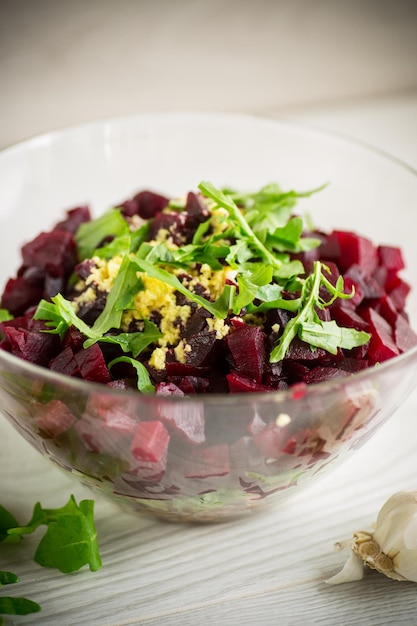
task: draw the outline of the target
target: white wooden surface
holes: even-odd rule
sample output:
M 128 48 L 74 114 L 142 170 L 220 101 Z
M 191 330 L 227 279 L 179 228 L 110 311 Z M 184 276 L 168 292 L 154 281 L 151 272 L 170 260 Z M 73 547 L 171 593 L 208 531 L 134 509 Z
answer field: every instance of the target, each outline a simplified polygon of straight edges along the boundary
M 131 18 L 135 2 L 102 2 L 103 13 L 97 13 L 98 3 L 3 0 L 0 9 L 9 21 L 0 20 L 0 41 L 2 82 L 0 147 L 55 126 L 126 112 L 163 109 L 232 109 L 298 119 L 348 134 L 387 150 L 417 168 L 417 86 L 415 76 L 415 3 L 404 0 L 385 2 L 314 3 L 315 11 L 309 2 L 230 2 L 229 21 L 225 20 L 224 2 L 139 2 L 142 19 L 152 27 L 136 39 Z M 385 499 L 399 489 L 417 488 L 417 390 L 366 446 L 333 471 L 272 510 L 228 525 L 182 526 L 135 516 L 96 496 L 96 522 L 104 568 L 95 574 L 86 570 L 67 576 L 38 567 L 31 558 L 38 535 L 17 546 L 0 546 L 0 568 L 17 572 L 22 582 L 9 591 L 30 597 L 43 605 L 42 613 L 12 620 L 15 625 L 103 626 L 154 625 L 161 626 L 272 625 L 375 626 L 417 624 L 417 585 L 393 582 L 372 571 L 360 582 L 330 588 L 323 581 L 343 566 L 345 554 L 333 551 L 333 544 L 360 529 L 369 529 Z M 65 503 L 72 492 L 79 499 L 93 495 L 43 459 L 0 417 L 0 501 L 24 521 L 30 516 L 35 500 L 54 507 Z M 204 93 L 203 69 L 211 80 L 216 77 L 219 97 Z M 280 38 L 274 44 L 269 16 L 273 9 Z M 172 28 L 182 34 L 176 47 L 169 45 Z M 164 6 L 166 21 L 157 20 L 152 11 Z M 240 40 L 253 42 L 250 55 Z M 199 61 L 203 50 L 208 56 L 204 68 Z M 138 53 L 159 52 L 149 60 Z M 217 26 L 218 39 L 214 42 L 209 36 Z M 133 45 L 137 63 L 127 56 Z M 107 41 L 107 57 L 100 48 L 101 42 Z M 124 19 L 114 8 L 124 6 Z M 359 37 L 357 46 L 350 43 L 355 33 Z M 169 87 L 172 98 L 165 99 L 165 87 Z M 139 87 L 132 88 L 136 70 Z

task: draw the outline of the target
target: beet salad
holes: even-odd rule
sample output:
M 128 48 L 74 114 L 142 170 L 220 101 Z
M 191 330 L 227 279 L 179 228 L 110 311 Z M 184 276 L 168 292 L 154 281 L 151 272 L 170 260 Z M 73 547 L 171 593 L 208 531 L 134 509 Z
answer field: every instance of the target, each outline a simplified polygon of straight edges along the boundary
M 302 386 L 351 374 L 401 354 L 417 344 L 417 336 L 410 327 L 404 309 L 410 286 L 399 276 L 404 264 L 400 248 L 375 244 L 361 235 L 346 231 L 321 232 L 295 211 L 297 200 L 320 190 L 304 193 L 283 190 L 275 183 L 249 194 L 227 189 L 218 189 L 208 182 L 201 182 L 197 191 L 175 200 L 151 191 L 142 191 L 94 220 L 87 206 L 72 208 L 50 232 L 43 232 L 22 247 L 22 264 L 16 276 L 8 280 L 1 300 L 0 347 L 25 360 L 68 376 L 147 393 L 183 395 L 209 393 L 268 392 Z

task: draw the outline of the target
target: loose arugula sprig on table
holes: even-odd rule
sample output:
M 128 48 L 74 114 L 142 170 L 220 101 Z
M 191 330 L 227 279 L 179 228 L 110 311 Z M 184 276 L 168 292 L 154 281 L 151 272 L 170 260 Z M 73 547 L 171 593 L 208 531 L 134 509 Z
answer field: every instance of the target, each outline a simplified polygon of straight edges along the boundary
M 97 541 L 97 534 L 94 521 L 94 502 L 90 500 L 82 500 L 78 506 L 72 495 L 63 507 L 53 509 L 43 508 L 39 502 L 34 507 L 31 519 L 26 525 L 20 525 L 12 513 L 0 504 L 0 543 L 19 543 L 25 535 L 33 533 L 42 525 L 47 527 L 46 532 L 39 543 L 34 556 L 35 562 L 44 567 L 56 568 L 63 573 L 70 573 L 80 569 L 87 564 L 92 572 L 101 568 L 102 564 Z M 40 611 L 40 605 L 26 598 L 6 596 L 0 596 L 0 626 L 2 622 L 1 614 L 22 615 Z M 19 582 L 18 577 L 13 573 L 6 571 L 0 571 L 0 586 Z
M 246 313 L 261 313 L 276 308 L 291 311 L 292 317 L 272 348 L 270 362 L 282 361 L 296 336 L 316 348 L 322 348 L 334 355 L 339 348 L 351 349 L 369 341 L 369 333 L 340 327 L 333 321 L 324 323 L 317 313 L 338 298 L 350 298 L 354 293 L 345 294 L 343 280 L 340 276 L 334 286 L 329 279 L 328 268 L 317 260 L 312 273 L 306 277 L 303 265 L 293 255 L 311 250 L 320 245 L 320 240 L 306 235 L 305 219 L 292 213 L 296 202 L 319 191 L 323 187 L 307 192 L 283 191 L 275 182 L 253 193 L 241 193 L 216 188 L 211 182 L 202 181 L 198 187 L 209 210 L 209 218 L 198 226 L 191 243 L 180 247 L 170 246 L 164 241 L 148 242 L 149 222 L 132 233 L 118 208 L 109 211 L 99 218 L 81 225 L 75 235 L 80 259 L 96 256 L 107 259 L 119 254 L 123 260 L 103 311 L 90 327 L 78 317 L 71 303 L 58 293 L 51 302 L 41 301 L 34 318 L 45 320 L 50 329 L 63 337 L 71 324 L 84 334 L 86 348 L 97 341 L 118 344 L 124 355 L 110 363 L 129 362 L 136 369 L 139 391 L 152 394 L 153 388 L 145 367 L 138 358 L 142 351 L 161 337 L 159 330 L 150 320 L 144 320 L 143 330 L 131 333 L 120 332 L 123 312 L 132 308 L 135 296 L 144 286 L 140 276 L 144 274 L 163 282 L 220 320 Z M 173 273 L 173 269 L 196 267 L 203 262 L 216 271 L 228 265 L 235 273 L 235 284 L 225 284 L 222 293 L 214 302 L 188 289 Z M 172 201 L 167 208 L 180 212 L 184 209 L 185 203 Z M 224 224 L 220 232 L 212 227 L 214 216 Z M 112 238 L 111 242 L 100 247 L 100 241 Z M 327 303 L 320 294 L 324 291 L 328 293 Z M 292 292 L 292 298 L 285 293 Z

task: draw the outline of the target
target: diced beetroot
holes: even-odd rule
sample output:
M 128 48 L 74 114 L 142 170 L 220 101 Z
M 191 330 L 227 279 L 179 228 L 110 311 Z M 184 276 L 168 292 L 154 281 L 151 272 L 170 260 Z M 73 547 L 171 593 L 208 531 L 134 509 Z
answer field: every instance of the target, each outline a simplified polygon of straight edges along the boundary
M 184 470 L 184 476 L 187 478 L 195 478 L 202 479 L 215 476 L 223 476 L 230 473 L 230 461 L 229 446 L 226 444 L 219 444 L 199 450 L 198 459 L 189 462 Z
M 270 392 L 275 390 L 269 386 L 258 383 L 252 379 L 233 371 L 226 375 L 226 377 L 230 394 L 231 393 L 252 392 Z
M 203 377 L 207 375 L 210 371 L 210 367 L 199 367 L 194 365 L 175 362 L 170 363 L 166 362 L 166 372 L 168 376 L 192 376 Z
M 356 307 L 362 300 L 362 298 L 369 299 L 376 299 L 382 297 L 385 292 L 382 286 L 370 275 L 366 273 L 360 266 L 355 264 L 348 269 L 345 275 L 345 284 L 348 277 L 352 281 L 355 288 L 355 294 L 352 299 Z M 362 297 L 358 301 L 357 296 L 357 291 L 359 291 Z
M 308 372 L 304 377 L 304 382 L 308 384 L 315 384 L 326 381 L 335 379 L 341 377 L 346 376 L 346 372 L 339 368 L 327 366 L 317 366 Z
M 340 256 L 337 263 L 341 271 L 345 272 L 353 265 L 359 265 L 365 274 L 370 275 L 374 271 L 378 264 L 378 257 L 377 250 L 370 240 L 353 232 L 333 231 L 337 239 L 340 251 Z
M 136 213 L 144 219 L 149 219 L 154 217 L 168 205 L 169 199 L 163 195 L 150 191 L 142 191 L 134 196 L 133 201 L 136 205 Z
M 369 345 L 369 355 L 374 363 L 382 362 L 399 354 L 399 350 L 396 345 L 393 338 L 391 326 L 388 323 L 381 315 L 371 308 L 369 308 L 364 311 L 364 316 L 370 324 L 371 339 Z
M 199 444 L 205 442 L 205 422 L 203 406 L 199 403 L 189 403 L 179 404 L 175 402 L 166 402 L 162 401 L 158 406 L 158 413 L 160 418 L 164 424 L 181 436 L 185 441 L 195 444 Z M 179 388 L 171 383 L 160 383 L 156 389 L 156 395 L 161 396 L 175 395 L 178 396 L 184 396 L 184 392 Z
M 67 231 L 73 234 L 75 234 L 78 228 L 82 223 L 87 222 L 91 220 L 90 210 L 88 206 L 86 205 L 82 206 L 76 207 L 67 211 L 66 216 L 64 220 L 57 223 L 53 230 Z
M 178 385 L 182 391 L 186 394 L 198 394 L 207 392 L 209 387 L 209 383 L 208 379 L 202 377 L 192 376 L 185 376 L 178 379 Z
M 332 320 L 333 319 L 337 322 L 339 326 L 351 328 L 358 330 L 362 330 L 366 331 L 368 328 L 368 323 L 352 308 L 344 306 L 337 301 L 337 305 L 335 302 L 331 309 Z
M 59 339 L 58 335 L 47 333 L 42 333 L 34 331 L 30 331 L 24 328 L 15 328 L 10 325 L 2 325 L 2 331 L 6 336 L 10 344 L 11 352 L 24 360 L 29 361 L 38 365 L 46 366 L 56 353 L 59 347 Z
M 53 371 L 62 374 L 70 376 L 80 376 L 80 370 L 71 348 L 68 347 L 63 350 L 55 357 L 49 362 L 49 368 Z
M 186 342 L 191 346 L 191 350 L 187 354 L 187 364 L 199 367 L 203 367 L 209 365 L 216 356 L 217 349 L 220 344 L 220 340 L 217 339 L 215 330 L 210 332 L 202 333 L 190 337 Z
M 149 239 L 155 239 L 160 230 L 167 230 L 172 237 L 174 242 L 179 245 L 183 242 L 182 233 L 185 221 L 185 215 L 181 213 L 168 212 L 170 213 L 161 213 L 156 216 L 150 224 L 149 235 Z
M 273 459 L 277 459 L 283 451 L 284 446 L 288 439 L 288 427 L 278 427 L 275 423 L 271 422 L 263 429 L 258 432 L 253 434 L 253 440 L 257 448 L 263 456 L 266 461 Z
M 79 368 L 81 376 L 83 379 L 100 383 L 108 383 L 111 379 L 102 351 L 97 343 L 87 348 L 75 353 L 74 357 Z
M 65 231 L 53 231 L 49 232 L 42 232 L 32 241 L 26 244 L 22 248 L 22 254 L 25 265 L 29 266 L 33 266 L 55 277 L 66 276 L 70 274 L 77 262 L 75 241 L 71 232 Z
M 79 351 L 82 347 L 84 342 L 85 342 L 86 338 L 82 333 L 73 326 L 71 326 L 68 330 L 63 340 L 62 346 L 65 350 L 65 347 L 70 347 L 74 353 Z
M 411 328 L 409 324 L 405 318 L 401 314 L 396 319 L 394 331 L 394 336 L 395 342 L 400 352 L 405 352 L 409 350 L 417 345 L 417 335 Z
M 158 463 L 165 456 L 170 440 L 170 436 L 164 424 L 158 420 L 146 422 L 140 422 L 136 427 L 131 445 L 131 451 L 135 460 L 142 462 Z
M 138 486 L 138 480 L 142 483 L 141 487 L 143 488 L 143 483 L 159 483 L 163 478 L 166 472 L 167 462 L 167 448 L 158 461 L 145 461 L 141 459 L 132 461 L 133 463 L 128 472 L 134 479 L 128 482 L 132 487 L 136 482 L 136 486 Z
M 233 358 L 234 364 L 234 369 L 239 373 L 253 379 L 256 383 L 261 383 L 265 369 L 266 351 L 266 337 L 260 327 L 247 325 L 237 329 L 227 336 L 227 344 Z
M 388 295 L 384 295 L 375 305 L 374 308 L 390 325 L 394 329 L 399 314 L 394 305 L 392 301 Z
M 382 245 L 377 248 L 379 260 L 382 266 L 390 270 L 397 272 L 405 268 L 405 265 L 401 249 L 393 246 Z
M 307 361 L 306 362 L 318 360 L 322 360 L 324 358 L 328 355 L 327 351 L 321 348 L 316 348 L 312 349 L 310 345 L 302 341 L 297 337 L 291 342 L 286 358 L 287 360 L 302 361 L 300 362 Z
M 403 280 L 397 277 L 395 281 L 391 281 L 390 288 L 387 290 L 391 300 L 398 312 L 402 312 L 405 307 L 407 297 L 411 289 L 410 285 Z
M 43 281 L 39 282 L 32 282 L 23 277 L 15 277 L 17 278 L 12 278 L 7 281 L 2 297 L 1 306 L 9 311 L 13 315 L 17 316 L 21 315 L 30 307 L 39 303 L 40 300 L 43 296 Z
M 51 437 L 57 436 L 67 431 L 73 424 L 76 420 L 75 416 L 63 402 L 59 400 L 53 400 L 46 405 L 40 404 L 32 407 L 32 412 L 41 431 L 42 431 Z

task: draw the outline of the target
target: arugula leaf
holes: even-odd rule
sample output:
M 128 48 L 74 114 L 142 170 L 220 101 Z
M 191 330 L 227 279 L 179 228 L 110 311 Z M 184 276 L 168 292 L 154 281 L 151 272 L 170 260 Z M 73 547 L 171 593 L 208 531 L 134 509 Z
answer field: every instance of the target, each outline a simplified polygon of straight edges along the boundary
M 8 310 L 4 309 L 0 309 L 0 322 L 7 321 L 13 319 L 13 315 L 10 314 Z
M 72 494 L 67 504 L 60 508 L 52 509 L 44 509 L 39 503 L 35 504 L 31 520 L 24 526 L 10 527 L 7 532 L 11 536 L 21 537 L 26 534 L 32 533 L 41 525 L 47 525 L 47 531 L 37 547 L 34 559 L 40 565 L 46 567 L 54 567 L 65 573 L 73 572 L 88 564 L 91 571 L 96 571 L 102 566 L 97 541 L 97 534 L 94 522 L 94 502 L 90 500 L 82 500 L 78 506 Z
M 6 571 L 0 571 L 0 587 L 3 585 L 12 584 L 16 583 L 20 580 L 16 574 Z
M 119 329 L 124 307 L 128 304 L 140 288 L 141 284 L 141 280 L 136 276 L 136 268 L 128 256 L 124 257 L 114 282 L 112 288 L 107 297 L 105 306 L 103 310 L 95 321 L 90 331 L 92 336 L 85 346 L 88 347 L 112 328 Z
M 359 331 L 355 329 L 342 327 L 338 326 L 333 319 L 332 321 L 316 323 L 317 322 L 305 322 L 301 323 L 298 333 L 301 339 L 313 346 L 324 349 L 333 354 L 337 354 L 338 348 L 350 349 L 364 344 L 370 339 L 370 335 L 363 331 Z
M 139 391 L 145 394 L 151 394 L 155 392 L 155 388 L 150 379 L 149 374 L 145 366 L 139 361 L 133 358 L 126 356 L 122 356 L 112 360 L 109 364 L 109 369 L 115 365 L 115 364 L 124 362 L 130 364 L 135 368 L 137 375 L 137 386 Z
M 282 263 L 266 248 L 253 231 L 246 220 L 241 211 L 230 196 L 225 195 L 221 190 L 217 189 L 208 181 L 203 181 L 198 186 L 202 193 L 216 202 L 218 206 L 227 210 L 231 219 L 238 228 L 241 237 L 247 240 L 248 245 L 258 253 L 263 259 L 272 264 L 274 268 L 279 269 Z
M 94 503 L 90 500 L 83 500 L 78 507 L 72 496 L 66 506 L 61 509 L 48 511 L 48 530 L 41 540 L 35 554 L 34 559 L 40 566 L 56 568 L 65 573 L 73 572 L 88 564 L 91 571 L 97 571 L 102 565 L 97 543 L 97 533 L 95 528 L 93 515 Z M 55 514 L 51 521 L 51 513 Z
M 107 244 L 95 249 L 92 256 L 104 259 L 110 259 L 116 256 L 123 256 L 127 255 L 130 251 L 132 246 L 132 238 L 130 234 L 126 234 L 115 238 Z
M 29 599 L 16 597 L 2 596 L 0 599 L 0 614 L 15 615 L 26 615 L 37 612 L 41 611 L 41 606 L 37 603 Z M 0 624 L 2 623 L 0 620 Z
M 129 234 L 129 225 L 123 217 L 120 210 L 116 208 L 112 208 L 99 217 L 91 221 L 82 223 L 78 228 L 75 234 L 75 239 L 79 255 L 82 260 L 91 257 L 96 249 L 102 241 L 108 237 L 118 237 Z
M 307 341 L 310 345 L 323 348 L 331 353 L 337 352 L 337 347 L 350 349 L 356 346 L 362 345 L 370 340 L 370 334 L 360 331 L 338 327 L 336 322 L 322 322 L 315 311 L 316 307 L 322 309 L 338 297 L 350 298 L 352 294 L 343 293 L 343 279 L 337 281 L 335 287 L 323 274 L 323 269 L 329 269 L 319 261 L 315 261 L 312 274 L 307 277 L 302 288 L 299 303 L 299 308 L 295 316 L 288 321 L 282 334 L 270 355 L 270 363 L 278 362 L 283 359 L 293 339 L 298 335 L 303 340 Z M 324 285 L 331 296 L 329 302 L 324 302 L 320 295 L 320 289 Z
M 5 508 L 0 504 L 0 542 L 16 542 L 20 540 L 18 538 L 14 540 L 10 538 L 7 532 L 9 528 L 12 528 L 18 525 L 16 518 Z
M 118 344 L 123 351 L 124 352 L 130 352 L 135 358 L 149 345 L 155 342 L 163 336 L 155 324 L 148 320 L 144 320 L 144 330 L 130 333 L 121 333 L 117 335 L 106 335 L 101 337 L 98 341 L 109 343 Z

